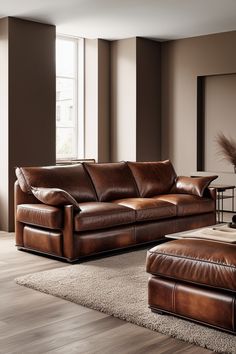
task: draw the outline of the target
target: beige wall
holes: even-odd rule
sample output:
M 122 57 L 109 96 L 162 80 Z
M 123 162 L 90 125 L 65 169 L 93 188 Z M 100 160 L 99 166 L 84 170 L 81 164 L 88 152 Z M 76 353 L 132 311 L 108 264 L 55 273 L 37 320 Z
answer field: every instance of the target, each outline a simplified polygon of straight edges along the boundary
M 233 137 L 236 141 L 236 74 L 230 75 L 219 75 L 209 76 L 205 78 L 205 96 L 204 100 L 205 104 L 205 145 L 205 171 L 222 172 L 233 172 L 233 166 L 219 154 L 219 147 L 216 140 L 217 135 L 222 132 L 228 137 Z
M 161 77 L 160 68 L 161 52 L 160 43 L 150 40 L 142 38 L 133 38 L 121 40 L 111 42 L 111 153 L 112 161 L 126 160 L 143 161 L 159 160 L 161 156 L 161 97 L 160 93 Z
M 98 114 L 99 118 L 98 133 L 98 160 L 102 162 L 110 162 L 110 42 L 103 40 L 99 40 L 98 45 Z
M 5 49 L 8 45 L 9 53 L 0 51 L 4 58 L 0 62 L 0 71 L 4 71 L 4 75 L 5 79 L 4 88 L 0 93 L 1 97 L 0 100 L 8 103 L 9 111 L 5 107 L 5 111 L 1 115 L 1 132 L 3 127 L 8 134 L 0 142 L 1 152 L 4 152 L 4 161 L 0 161 L 2 174 L 0 179 L 4 181 L 4 191 L 0 190 L 0 202 L 4 197 L 4 204 L 1 203 L 0 224 L 0 229 L 9 230 L 13 230 L 14 221 L 13 204 L 13 187 L 15 179 L 15 166 L 20 165 L 30 166 L 55 164 L 55 27 L 53 26 L 12 18 L 8 18 L 0 20 L 1 24 L 7 23 L 8 27 L 7 32 L 3 30 L 4 41 L 0 43 Z M 9 218 L 6 217 L 9 208 Z M 8 60 L 8 71 L 6 66 Z
M 136 160 L 136 38 L 120 40 L 111 42 L 111 157 L 112 161 L 129 160 Z
M 162 44 L 162 158 L 170 158 L 173 162 L 178 172 L 182 174 L 188 174 L 196 170 L 197 158 L 196 144 L 197 134 L 197 85 L 196 80 L 197 76 L 232 73 L 236 73 L 236 31 L 224 33 L 198 37 L 166 42 Z

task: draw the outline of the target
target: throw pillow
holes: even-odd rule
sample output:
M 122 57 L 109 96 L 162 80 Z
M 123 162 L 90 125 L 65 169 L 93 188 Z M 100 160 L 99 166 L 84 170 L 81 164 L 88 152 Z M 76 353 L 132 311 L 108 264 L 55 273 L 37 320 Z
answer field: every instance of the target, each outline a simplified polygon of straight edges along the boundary
M 64 190 L 57 188 L 52 188 L 36 187 L 32 187 L 31 189 L 34 196 L 40 201 L 45 204 L 54 206 L 73 205 L 73 206 L 76 210 L 80 210 L 79 204 L 78 203 L 69 193 Z
M 215 176 L 190 177 L 180 176 L 176 178 L 175 184 L 172 188 L 170 193 L 183 194 L 190 194 L 202 197 L 206 188 L 210 185 L 210 183 L 218 177 L 218 176 L 214 175 Z

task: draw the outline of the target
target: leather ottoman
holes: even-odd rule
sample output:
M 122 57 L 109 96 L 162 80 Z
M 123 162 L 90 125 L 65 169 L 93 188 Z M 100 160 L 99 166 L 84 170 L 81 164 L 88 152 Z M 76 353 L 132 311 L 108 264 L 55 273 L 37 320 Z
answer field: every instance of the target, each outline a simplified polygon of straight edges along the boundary
M 191 239 L 181 239 L 165 243 L 157 246 L 148 251 L 146 268 L 147 272 L 151 274 L 148 285 L 148 300 L 149 306 L 154 312 L 171 314 L 215 327 L 235 334 L 236 330 L 236 245 L 232 244 L 205 240 Z

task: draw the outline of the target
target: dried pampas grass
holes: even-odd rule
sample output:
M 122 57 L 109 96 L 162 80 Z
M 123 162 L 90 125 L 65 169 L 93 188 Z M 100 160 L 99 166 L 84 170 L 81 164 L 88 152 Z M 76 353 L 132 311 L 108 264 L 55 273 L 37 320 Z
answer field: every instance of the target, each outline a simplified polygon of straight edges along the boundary
M 235 166 L 236 166 L 236 141 L 231 138 L 227 138 L 222 132 L 217 135 L 216 140 L 219 145 L 220 148 L 219 153 L 221 155 L 228 161 Z

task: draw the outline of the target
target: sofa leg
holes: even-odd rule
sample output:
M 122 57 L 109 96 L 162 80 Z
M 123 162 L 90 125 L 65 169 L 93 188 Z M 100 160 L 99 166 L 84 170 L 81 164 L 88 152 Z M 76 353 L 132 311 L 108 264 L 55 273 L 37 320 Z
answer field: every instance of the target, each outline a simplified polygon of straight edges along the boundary
M 165 314 L 162 310 L 153 308 L 154 307 L 149 306 L 149 307 L 153 313 L 157 313 L 159 315 L 164 315 Z
M 164 312 L 160 310 L 155 310 L 157 311 L 152 311 L 158 314 L 159 315 L 164 315 Z

